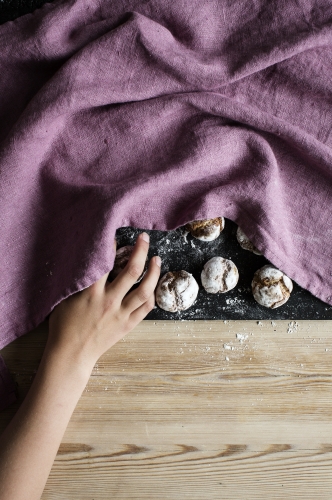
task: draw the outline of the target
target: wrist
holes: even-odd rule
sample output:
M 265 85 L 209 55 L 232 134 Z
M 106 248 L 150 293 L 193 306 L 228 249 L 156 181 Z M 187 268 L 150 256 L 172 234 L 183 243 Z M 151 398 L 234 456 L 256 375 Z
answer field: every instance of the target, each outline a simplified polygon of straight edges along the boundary
M 42 363 L 45 365 L 50 366 L 60 372 L 67 377 L 71 377 L 85 385 L 86 385 L 88 381 L 96 361 L 95 361 L 80 348 L 75 348 L 67 345 L 65 346 L 57 345 L 52 342 L 48 341 L 43 354 Z

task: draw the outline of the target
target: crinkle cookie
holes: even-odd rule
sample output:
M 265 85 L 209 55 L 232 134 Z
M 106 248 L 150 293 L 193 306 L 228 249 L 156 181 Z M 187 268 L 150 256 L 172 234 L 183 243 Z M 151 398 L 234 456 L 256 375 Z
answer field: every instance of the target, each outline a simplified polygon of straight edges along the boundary
M 171 312 L 183 311 L 191 307 L 196 300 L 199 289 L 197 282 L 191 274 L 183 270 L 178 271 L 168 272 L 159 280 L 156 290 L 156 302 L 161 309 Z
M 240 227 L 239 228 L 238 226 L 236 235 L 237 239 L 238 242 L 243 249 L 250 251 L 257 255 L 262 255 L 262 254 L 252 243 Z
M 221 233 L 225 226 L 225 221 L 223 217 L 219 217 L 214 219 L 202 220 L 197 220 L 186 224 L 185 229 L 186 231 L 190 232 L 192 236 L 202 241 L 212 241 L 216 239 Z
M 205 264 L 201 274 L 202 285 L 208 293 L 225 293 L 232 289 L 237 285 L 239 277 L 239 273 L 235 264 L 230 260 L 217 256 L 212 258 Z
M 109 275 L 109 279 L 112 280 L 116 278 L 125 267 L 128 262 L 134 247 L 130 245 L 128 245 L 118 249 L 116 252 L 113 268 Z M 147 270 L 147 260 L 145 266 L 143 272 L 136 282 L 137 283 L 141 281 L 143 277 Z
M 281 271 L 270 265 L 266 265 L 255 272 L 252 282 L 252 290 L 255 300 L 261 305 L 273 309 L 279 307 L 287 302 L 293 289 L 293 284 L 290 278 L 289 278 Z

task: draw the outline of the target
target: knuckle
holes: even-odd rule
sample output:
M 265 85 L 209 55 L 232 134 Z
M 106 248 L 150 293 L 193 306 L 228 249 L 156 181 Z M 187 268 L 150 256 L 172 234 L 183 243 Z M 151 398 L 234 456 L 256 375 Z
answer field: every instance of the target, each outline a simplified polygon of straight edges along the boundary
M 147 311 L 149 312 L 153 309 L 155 304 L 155 299 L 153 294 L 146 303 L 145 306 Z
M 141 288 L 143 289 L 138 289 L 138 296 L 141 302 L 146 302 L 150 299 L 150 295 L 151 295 L 147 289 Z
M 133 279 L 137 280 L 140 276 L 142 272 L 141 267 L 136 264 L 132 264 L 130 265 L 129 266 L 127 272 Z
M 108 311 L 114 308 L 115 304 L 116 305 L 114 297 L 109 297 L 107 300 L 105 307 L 105 310 Z
M 119 309 L 115 311 L 114 316 L 117 322 L 119 322 L 119 323 L 124 320 L 122 311 Z

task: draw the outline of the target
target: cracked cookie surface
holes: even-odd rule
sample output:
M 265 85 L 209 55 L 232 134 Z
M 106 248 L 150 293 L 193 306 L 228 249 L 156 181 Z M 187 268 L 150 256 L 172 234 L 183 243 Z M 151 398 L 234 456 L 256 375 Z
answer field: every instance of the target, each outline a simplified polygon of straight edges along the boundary
M 225 221 L 223 217 L 218 217 L 218 218 L 202 220 L 196 220 L 189 223 L 185 225 L 185 230 L 191 233 L 192 236 L 202 241 L 212 241 L 216 239 L 220 234 L 224 228 L 225 224 Z
M 201 276 L 202 285 L 208 293 L 224 293 L 234 288 L 238 282 L 239 274 L 237 267 L 231 260 L 216 256 L 207 261 L 202 271 Z
M 156 289 L 156 301 L 158 306 L 165 311 L 174 312 L 186 310 L 192 306 L 196 299 L 199 289 L 197 282 L 191 274 L 183 270 L 178 271 L 168 272 L 160 279 Z
M 236 236 L 237 240 L 241 247 L 245 250 L 247 250 L 257 255 L 262 255 L 262 253 L 256 248 L 243 231 L 239 226 L 237 230 Z
M 266 265 L 255 272 L 251 285 L 254 298 L 262 306 L 273 309 L 281 306 L 287 302 L 293 289 L 293 282 L 283 272 L 269 265 Z

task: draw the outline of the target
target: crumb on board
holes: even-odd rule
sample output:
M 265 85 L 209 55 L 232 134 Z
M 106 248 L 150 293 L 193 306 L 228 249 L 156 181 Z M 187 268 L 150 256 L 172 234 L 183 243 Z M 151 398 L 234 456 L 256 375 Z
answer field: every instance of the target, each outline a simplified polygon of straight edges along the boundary
M 298 329 L 299 328 L 299 324 L 295 321 L 292 321 L 288 323 L 287 333 L 291 334 L 296 332 Z
M 246 340 L 248 339 L 248 335 L 247 334 L 237 333 L 236 332 L 236 337 L 239 342 L 242 343 Z

